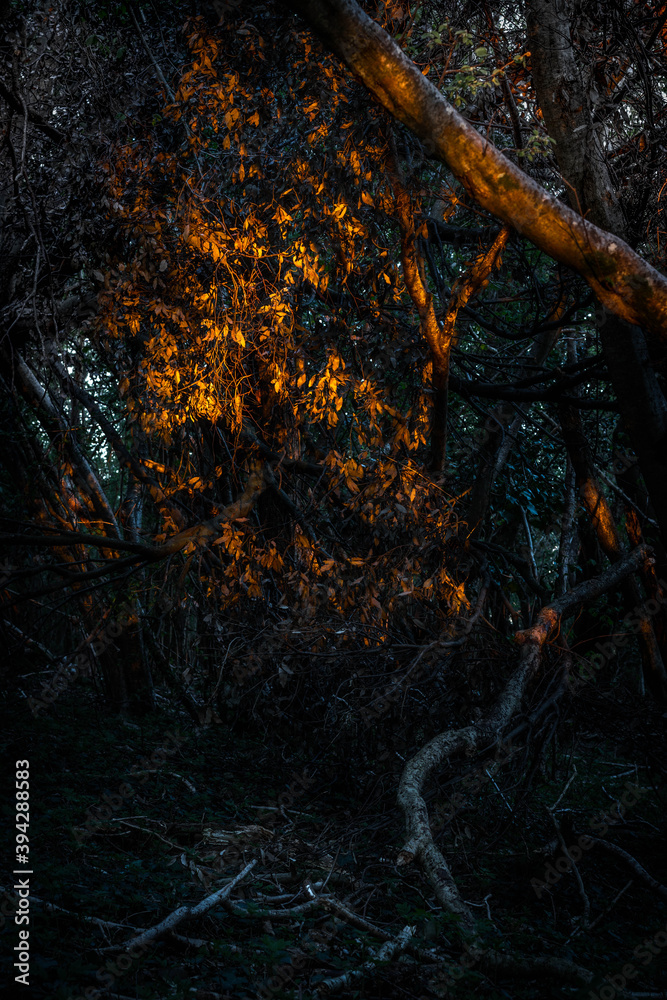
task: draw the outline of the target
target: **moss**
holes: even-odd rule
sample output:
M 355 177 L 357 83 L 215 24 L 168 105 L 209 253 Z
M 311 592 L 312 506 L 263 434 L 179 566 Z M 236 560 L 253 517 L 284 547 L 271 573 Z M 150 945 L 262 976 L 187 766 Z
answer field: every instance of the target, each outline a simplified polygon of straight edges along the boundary
M 496 181 L 497 187 L 504 192 L 508 192 L 512 190 L 516 190 L 519 185 L 510 173 L 502 173 L 497 176 Z
M 618 263 L 605 251 L 592 250 L 585 254 L 585 259 L 592 275 L 603 285 L 611 289 L 618 284 L 618 281 L 620 269 Z

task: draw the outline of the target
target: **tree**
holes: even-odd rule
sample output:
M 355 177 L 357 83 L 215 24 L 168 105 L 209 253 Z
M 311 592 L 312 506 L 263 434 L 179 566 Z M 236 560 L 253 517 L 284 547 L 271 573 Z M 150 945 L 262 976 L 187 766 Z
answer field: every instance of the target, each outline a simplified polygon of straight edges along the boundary
M 202 726 L 236 717 L 312 746 L 314 727 L 334 733 L 341 771 L 396 752 L 407 759 L 397 786 L 407 831 L 398 864 L 420 863 L 441 910 L 455 919 L 486 973 L 591 983 L 586 960 L 534 953 L 511 957 L 487 940 L 459 886 L 460 859 L 446 860 L 427 789 L 449 763 L 459 777 L 471 755 L 482 763 L 508 739 L 525 741 L 532 767 L 518 775 L 528 794 L 547 747 L 561 739 L 583 683 L 597 677 L 609 696 L 662 712 L 667 696 L 665 395 L 663 375 L 667 303 L 660 211 L 664 166 L 660 156 L 664 17 L 659 7 L 616 8 L 606 22 L 585 4 L 529 0 L 527 20 L 506 4 L 455 4 L 445 22 L 436 5 L 387 3 L 371 15 L 351 0 L 301 1 L 256 7 L 170 8 L 185 24 L 181 33 L 154 10 L 113 5 L 60 33 L 59 52 L 81 47 L 97 75 L 117 82 L 94 107 L 100 140 L 91 154 L 79 120 L 33 55 L 45 31 L 36 14 L 10 43 L 23 55 L 0 88 L 6 114 L 7 232 L 3 408 L 12 429 L 0 435 L 5 530 L 4 627 L 17 663 L 14 690 L 37 658 L 46 681 L 27 685 L 35 714 L 48 712 L 53 680 L 70 675 L 73 650 L 102 683 L 109 708 L 150 712 L 157 692 Z M 64 602 L 73 611 L 47 638 L 42 629 Z M 50 15 L 55 31 L 69 6 L 64 0 Z M 552 807 L 559 843 L 569 847 Z

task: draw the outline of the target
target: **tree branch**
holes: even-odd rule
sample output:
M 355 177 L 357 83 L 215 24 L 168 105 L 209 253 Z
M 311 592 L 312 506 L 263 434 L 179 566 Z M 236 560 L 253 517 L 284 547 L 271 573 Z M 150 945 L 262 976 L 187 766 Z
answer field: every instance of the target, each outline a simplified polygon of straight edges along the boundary
M 60 145 L 64 144 L 67 140 L 67 136 L 52 126 L 47 122 L 36 112 L 29 110 L 27 112 L 27 120 L 50 139 Z M 14 112 L 22 116 L 24 113 L 24 108 L 22 104 L 8 88 L 0 80 L 0 95 Z
M 463 900 L 445 859 L 435 842 L 423 793 L 424 786 L 431 774 L 453 755 L 464 751 L 469 755 L 479 752 L 480 747 L 497 738 L 507 729 L 519 708 L 529 682 L 540 668 L 543 646 L 556 631 L 564 615 L 588 601 L 615 587 L 627 576 L 640 568 L 650 552 L 647 546 L 641 546 L 599 576 L 584 582 L 541 609 L 534 626 L 516 634 L 516 641 L 521 647 L 519 662 L 495 706 L 484 720 L 478 724 L 442 733 L 425 745 L 405 766 L 399 786 L 398 802 L 404 813 L 406 825 L 406 842 L 399 856 L 399 864 L 419 860 L 441 904 L 449 912 L 460 917 L 463 928 L 473 931 L 474 918 L 469 906 Z
M 354 0 L 283 0 L 285 5 L 302 16 L 329 49 L 338 55 L 386 110 L 418 136 L 430 156 L 445 163 L 477 203 L 524 236 L 547 255 L 579 272 L 607 308 L 632 324 L 637 324 L 667 340 L 667 279 L 619 238 L 593 225 L 548 192 L 503 155 L 449 104 L 439 91 L 381 27 L 367 16 Z

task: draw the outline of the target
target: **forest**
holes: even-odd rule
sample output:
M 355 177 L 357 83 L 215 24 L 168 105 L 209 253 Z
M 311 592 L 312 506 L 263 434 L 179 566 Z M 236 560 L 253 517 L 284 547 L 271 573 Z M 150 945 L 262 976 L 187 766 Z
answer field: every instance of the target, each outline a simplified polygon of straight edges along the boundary
M 0 869 L 0 969 L 5 996 L 60 1000 L 319 1000 L 331 996 L 383 1000 L 667 997 L 667 218 L 667 4 L 650 0 L 172 0 L 1 0 L 0 27 L 0 655 L 3 847 Z

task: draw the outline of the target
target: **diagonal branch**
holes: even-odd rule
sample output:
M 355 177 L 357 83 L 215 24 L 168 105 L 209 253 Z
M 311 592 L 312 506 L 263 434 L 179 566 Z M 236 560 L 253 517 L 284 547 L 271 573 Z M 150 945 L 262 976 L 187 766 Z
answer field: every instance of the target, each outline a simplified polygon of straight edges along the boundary
M 655 879 L 635 858 L 622 848 L 612 842 L 600 838 L 590 837 L 591 842 L 614 854 L 622 859 L 635 873 L 644 883 L 665 899 L 667 899 L 667 887 Z
M 137 947 L 144 947 L 182 922 L 207 913 L 226 899 L 234 888 L 241 882 L 256 864 L 256 860 L 253 860 L 243 868 L 241 872 L 230 882 L 195 905 L 179 907 L 158 924 L 134 937 L 123 946 L 126 952 Z
M 611 312 L 656 334 L 660 339 L 667 339 L 667 279 L 616 236 L 593 225 L 548 192 L 513 163 L 471 125 L 451 105 L 383 29 L 367 15 L 354 0 L 283 0 L 286 6 L 302 15 L 327 47 L 338 55 L 384 108 L 416 134 L 432 157 L 445 163 L 477 203 L 510 226 L 551 257 L 581 273 L 600 300 Z
M 401 262 L 406 287 L 419 315 L 422 333 L 430 348 L 433 361 L 433 415 L 431 431 L 431 450 L 430 467 L 435 474 L 444 471 L 447 442 L 447 423 L 451 351 L 455 342 L 457 315 L 486 283 L 494 265 L 500 266 L 500 257 L 509 237 L 510 227 L 503 226 L 487 252 L 479 256 L 462 276 L 453 284 L 449 303 L 441 322 L 437 318 L 433 301 L 423 273 L 423 265 L 417 249 L 417 238 L 409 196 L 399 177 L 399 170 L 394 158 L 390 172 L 395 194 L 396 209 L 401 229 Z
M 27 120 L 36 128 L 53 141 L 60 145 L 64 144 L 67 140 L 67 136 L 55 128 L 42 118 L 38 113 L 28 109 L 27 112 Z M 5 85 L 1 80 L 0 82 L 0 95 L 14 112 L 20 115 L 24 116 L 24 105 Z

